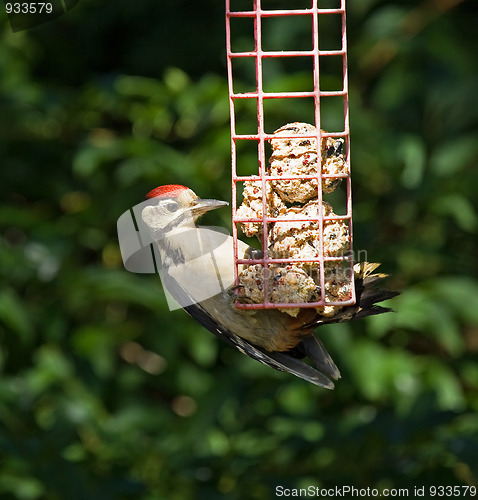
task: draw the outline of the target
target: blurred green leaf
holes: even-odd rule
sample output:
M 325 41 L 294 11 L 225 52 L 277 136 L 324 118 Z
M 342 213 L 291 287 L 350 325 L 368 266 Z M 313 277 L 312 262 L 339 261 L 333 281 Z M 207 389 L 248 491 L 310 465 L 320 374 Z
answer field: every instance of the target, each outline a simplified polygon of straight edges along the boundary
M 21 300 L 13 290 L 5 289 L 0 292 L 0 319 L 8 329 L 10 329 L 13 334 L 18 335 L 24 342 L 28 340 L 32 333 L 33 329 L 32 321 L 29 317 L 28 312 Z
M 470 135 L 456 138 L 452 141 L 448 141 L 436 148 L 434 155 L 430 160 L 430 164 L 438 176 L 451 177 L 455 175 L 459 175 L 460 171 L 465 171 L 475 163 L 478 155 L 478 146 L 476 142 L 476 137 Z
M 426 159 L 425 145 L 423 141 L 413 135 L 408 137 L 404 137 L 400 148 L 404 163 L 404 169 L 402 175 L 402 184 L 407 188 L 416 188 L 420 182 L 422 182 L 425 171 Z
M 442 410 L 447 410 L 460 411 L 464 409 L 466 405 L 462 390 L 459 382 L 455 374 L 448 368 L 442 364 L 430 361 L 427 370 L 427 377 L 431 386 L 433 387 L 437 394 L 438 398 L 438 404 Z
M 477 227 L 478 218 L 475 210 L 469 200 L 463 196 L 458 194 L 451 194 L 441 197 L 431 208 L 437 213 L 443 215 L 448 215 L 454 218 L 456 224 L 462 229 L 469 232 L 474 232 Z

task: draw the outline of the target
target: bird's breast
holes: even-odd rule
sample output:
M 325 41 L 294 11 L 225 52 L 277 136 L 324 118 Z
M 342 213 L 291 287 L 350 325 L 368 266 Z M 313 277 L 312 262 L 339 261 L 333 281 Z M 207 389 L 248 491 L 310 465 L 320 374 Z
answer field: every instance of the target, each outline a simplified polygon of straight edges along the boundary
M 233 250 L 232 239 L 228 234 L 209 228 L 195 228 L 176 231 L 166 234 L 162 241 L 157 241 L 160 250 L 162 266 L 161 271 L 165 272 L 185 290 L 195 301 L 200 302 L 227 290 L 234 284 Z M 180 248 L 181 258 L 176 259 L 178 250 Z

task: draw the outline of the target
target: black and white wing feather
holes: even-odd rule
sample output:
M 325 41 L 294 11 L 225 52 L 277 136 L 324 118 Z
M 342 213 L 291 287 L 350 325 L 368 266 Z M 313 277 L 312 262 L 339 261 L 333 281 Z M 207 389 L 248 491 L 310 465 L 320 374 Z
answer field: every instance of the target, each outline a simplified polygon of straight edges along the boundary
M 251 343 L 218 324 L 206 310 L 202 307 L 200 303 L 193 303 L 194 301 L 184 289 L 173 278 L 162 275 L 163 279 L 175 281 L 173 283 L 165 284 L 175 300 L 182 304 L 192 304 L 182 308 L 205 328 L 227 343 L 253 359 L 279 371 L 288 372 L 313 384 L 329 389 L 333 389 L 335 384 L 325 375 L 315 368 L 290 354 L 282 352 L 269 352 Z M 327 362 L 324 366 L 323 371 L 334 378 L 339 378 L 338 371 L 327 352 Z M 325 349 L 317 340 L 316 349 Z M 333 364 L 333 368 L 327 367 Z

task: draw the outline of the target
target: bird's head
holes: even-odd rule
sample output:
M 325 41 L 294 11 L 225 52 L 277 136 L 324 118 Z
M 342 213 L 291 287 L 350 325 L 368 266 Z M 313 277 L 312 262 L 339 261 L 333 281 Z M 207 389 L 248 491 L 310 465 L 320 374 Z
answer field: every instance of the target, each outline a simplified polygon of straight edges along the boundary
M 143 211 L 143 219 L 149 227 L 164 232 L 168 232 L 177 228 L 185 228 L 194 226 L 197 219 L 206 212 L 227 205 L 228 202 L 211 199 L 201 199 L 190 189 L 181 185 L 164 185 L 154 189 L 147 194 L 146 199 L 157 201 L 156 205 L 148 205 Z

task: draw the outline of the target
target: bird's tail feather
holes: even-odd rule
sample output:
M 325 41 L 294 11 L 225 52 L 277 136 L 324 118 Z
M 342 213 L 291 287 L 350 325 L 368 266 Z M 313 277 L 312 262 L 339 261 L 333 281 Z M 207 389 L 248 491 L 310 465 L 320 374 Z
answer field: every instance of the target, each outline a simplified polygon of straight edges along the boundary
M 387 300 L 399 295 L 399 292 L 391 291 L 376 286 L 389 275 L 374 272 L 380 264 L 364 262 L 354 265 L 355 280 L 356 300 L 355 305 L 345 306 L 332 317 L 326 317 L 320 316 L 316 317 L 314 321 L 304 326 L 304 328 L 311 327 L 316 327 L 324 324 L 342 322 L 391 311 L 391 309 L 377 305 L 377 303 Z
M 341 377 L 340 372 L 322 342 L 314 335 L 310 335 L 302 340 L 302 341 L 296 348 L 298 352 L 296 354 L 307 357 L 310 359 L 314 367 L 332 379 L 337 380 Z

